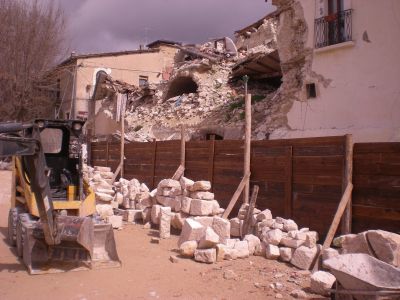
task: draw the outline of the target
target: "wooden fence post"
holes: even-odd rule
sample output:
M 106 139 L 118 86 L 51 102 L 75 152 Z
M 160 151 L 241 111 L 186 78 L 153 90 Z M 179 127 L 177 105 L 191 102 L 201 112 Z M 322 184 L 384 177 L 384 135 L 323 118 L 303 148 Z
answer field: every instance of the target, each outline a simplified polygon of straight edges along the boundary
M 155 187 L 155 179 L 156 163 L 157 147 L 157 142 L 155 138 L 153 141 L 154 145 L 153 149 L 152 166 L 152 189 L 156 188 Z
M 107 138 L 106 145 L 106 167 L 110 166 L 109 165 L 109 141 Z
M 293 216 L 292 194 L 293 176 L 293 146 L 289 146 L 286 153 L 287 159 L 287 168 L 288 168 L 286 176 L 285 189 L 285 214 L 287 218 L 292 218 Z
M 214 188 L 214 181 L 213 183 L 214 177 L 214 166 L 215 148 L 215 136 L 214 134 L 211 138 L 210 142 L 209 140 L 210 145 L 209 149 L 209 153 L 208 172 L 208 178 L 211 184 L 212 190 L 213 192 Z
M 250 170 L 251 148 L 251 94 L 246 94 L 245 97 L 245 133 L 244 156 L 244 169 L 243 174 L 250 174 Z M 245 203 L 249 203 L 250 182 L 250 178 L 249 178 L 246 183 L 244 190 L 243 202 Z
M 186 144 L 185 129 L 185 125 L 183 124 L 181 124 L 181 156 L 180 165 L 184 167 L 185 167 L 185 160 Z
M 353 162 L 353 140 L 351 134 L 347 134 L 345 137 L 345 156 L 344 175 L 343 180 L 342 187 L 343 193 L 351 182 L 352 184 Z M 352 223 L 352 206 L 351 193 L 350 196 L 350 200 L 349 200 L 343 215 L 341 229 L 341 234 L 347 234 L 351 233 L 352 229 L 351 227 Z

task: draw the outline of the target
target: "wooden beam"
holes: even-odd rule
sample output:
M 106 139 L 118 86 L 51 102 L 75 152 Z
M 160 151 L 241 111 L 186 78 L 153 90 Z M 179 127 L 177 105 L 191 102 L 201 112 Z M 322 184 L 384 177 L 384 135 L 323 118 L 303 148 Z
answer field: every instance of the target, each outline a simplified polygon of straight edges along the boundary
M 251 220 L 255 206 L 259 190 L 259 186 L 258 185 L 254 185 L 252 195 L 250 200 L 249 207 L 247 211 L 246 217 L 243 224 L 243 229 L 241 235 L 242 235 L 242 239 L 245 235 L 249 234 L 249 230 L 251 222 Z
M 156 163 L 157 147 L 157 143 L 156 139 L 153 139 L 154 147 L 153 146 L 152 161 L 152 189 L 156 188 L 155 187 L 155 181 Z
M 334 238 L 336 232 L 339 226 L 341 219 L 346 208 L 351 198 L 351 194 L 353 189 L 353 184 L 349 183 L 343 195 L 339 204 L 333 220 L 327 234 L 321 250 L 314 260 L 312 264 L 310 269 L 314 271 L 318 269 L 319 260 L 323 250 L 329 248 Z
M 250 177 L 250 173 L 247 173 L 242 179 L 237 189 L 232 197 L 228 206 L 225 210 L 222 216 L 222 218 L 227 219 L 227 218 L 231 212 L 235 205 L 240 195 L 243 190 L 246 183 Z
M 246 96 L 245 94 L 245 133 L 244 156 L 244 169 L 243 174 L 249 174 L 250 172 L 251 149 L 251 94 L 247 94 Z M 250 192 L 249 179 L 248 179 L 245 186 L 243 200 L 244 203 L 249 203 L 249 194 Z
M 353 140 L 351 134 L 347 134 L 345 138 L 346 138 L 345 147 L 345 159 L 344 174 L 342 186 L 343 191 L 346 189 L 349 183 L 352 183 L 353 163 Z M 352 223 L 352 200 L 350 194 L 350 198 L 347 205 L 343 215 L 341 229 L 341 234 L 350 234 L 352 229 L 351 227 Z
M 211 191 L 215 190 L 214 189 L 214 167 L 215 149 L 215 135 L 213 135 L 212 134 L 211 139 L 209 142 L 209 151 L 208 170 L 208 178 L 210 182 L 212 187 Z
M 114 173 L 113 178 L 112 176 L 112 180 L 114 183 L 116 179 L 121 170 L 122 166 L 121 163 L 120 163 L 117 168 L 115 172 Z M 122 178 L 122 173 L 121 176 Z
M 329 248 L 333 240 L 335 234 L 339 225 L 340 221 L 347 206 L 351 200 L 351 196 L 353 188 L 353 184 L 349 183 L 342 197 L 337 210 L 335 214 L 334 218 L 330 227 L 322 248 L 323 249 Z
M 186 144 L 185 137 L 185 125 L 183 124 L 181 124 L 181 156 L 180 164 L 184 167 L 185 167 L 185 149 L 186 151 L 185 144 Z
M 172 177 L 173 180 L 178 180 L 183 176 L 185 168 L 183 165 L 179 165 L 179 166 Z
M 120 118 L 121 126 L 121 143 L 120 158 L 120 162 L 121 170 L 120 168 L 121 176 L 122 178 L 124 175 L 124 157 L 125 133 L 125 115 L 126 101 L 128 96 L 127 94 L 125 95 L 121 95 L 121 120 Z

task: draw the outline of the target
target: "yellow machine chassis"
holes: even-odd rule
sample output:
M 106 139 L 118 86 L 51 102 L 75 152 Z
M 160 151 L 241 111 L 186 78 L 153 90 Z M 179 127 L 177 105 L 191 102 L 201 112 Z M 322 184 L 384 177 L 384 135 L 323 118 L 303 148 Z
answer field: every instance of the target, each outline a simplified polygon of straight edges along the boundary
M 25 179 L 22 164 L 20 158 L 14 158 L 13 171 L 13 188 L 12 207 L 20 205 L 25 205 L 27 208 L 29 213 L 34 216 L 39 217 L 39 214 L 36 200 L 34 195 L 31 190 L 29 183 Z M 84 217 L 91 215 L 95 213 L 95 194 L 86 181 L 84 179 L 84 189 L 87 196 L 83 201 L 79 200 L 75 200 L 53 201 L 53 206 L 55 210 L 65 210 L 74 211 L 73 215 Z

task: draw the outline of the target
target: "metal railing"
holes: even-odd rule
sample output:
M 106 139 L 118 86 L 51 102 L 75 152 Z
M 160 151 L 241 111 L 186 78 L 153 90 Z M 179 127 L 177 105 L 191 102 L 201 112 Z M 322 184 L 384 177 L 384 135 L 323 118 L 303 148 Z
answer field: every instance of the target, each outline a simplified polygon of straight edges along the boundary
M 351 9 L 343 11 L 337 13 L 322 17 L 315 20 L 315 48 L 320 48 L 353 40 L 352 39 L 352 10 Z

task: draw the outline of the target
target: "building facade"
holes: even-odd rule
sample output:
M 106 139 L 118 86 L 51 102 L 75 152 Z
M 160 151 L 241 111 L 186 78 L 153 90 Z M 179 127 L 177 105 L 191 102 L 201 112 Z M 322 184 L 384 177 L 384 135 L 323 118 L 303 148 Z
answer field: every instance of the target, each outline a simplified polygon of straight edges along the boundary
M 400 1 L 394 0 L 377 1 L 373 0 L 297 0 L 291 1 L 277 0 L 272 2 L 280 10 L 278 30 L 278 49 L 281 59 L 288 61 L 285 57 L 294 58 L 293 53 L 286 53 L 288 48 L 282 46 L 297 39 L 301 39 L 299 50 L 302 54 L 303 63 L 299 65 L 300 84 L 292 100 L 292 104 L 286 113 L 287 123 L 271 132 L 270 138 L 292 138 L 352 134 L 355 142 L 383 142 L 400 141 L 400 87 L 399 83 L 400 73 Z M 304 27 L 301 36 L 291 38 L 286 30 L 290 21 L 293 28 Z M 289 79 L 284 73 L 283 82 Z M 297 26 L 292 20 L 298 20 Z
M 148 84 L 157 84 L 168 78 L 174 64 L 175 56 L 179 49 L 174 46 L 175 42 L 163 41 L 158 41 L 148 44 L 148 49 L 108 53 L 103 53 L 83 55 L 73 55 L 58 66 L 55 71 L 58 88 L 57 99 L 58 108 L 56 109 L 58 118 L 70 118 L 87 119 L 89 106 L 88 105 L 93 93 L 96 81 L 97 73 L 101 71 L 105 72 L 116 80 L 120 80 L 133 85 L 138 86 Z

